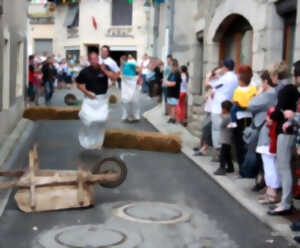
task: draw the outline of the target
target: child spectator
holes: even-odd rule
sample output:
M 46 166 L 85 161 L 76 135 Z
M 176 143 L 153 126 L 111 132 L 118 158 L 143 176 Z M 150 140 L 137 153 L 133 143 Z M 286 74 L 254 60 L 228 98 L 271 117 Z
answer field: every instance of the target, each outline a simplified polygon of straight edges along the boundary
M 261 154 L 263 163 L 264 173 L 264 177 L 267 188 L 266 193 L 259 198 L 259 202 L 262 204 L 273 204 L 278 203 L 279 199 L 278 190 L 281 186 L 281 183 L 278 171 L 276 165 L 277 138 L 277 132 L 276 134 L 277 125 L 276 121 L 271 120 L 270 115 L 275 111 L 275 107 L 270 107 L 267 112 L 266 122 L 266 126 L 264 126 L 261 132 L 259 143 L 257 147 L 257 153 Z
M 177 121 L 184 125 L 186 120 L 187 110 L 187 105 L 186 101 L 187 97 L 187 91 L 188 87 L 189 75 L 187 66 L 181 66 L 180 70 L 181 72 L 181 82 L 180 95 L 179 102 L 176 108 Z
M 230 122 L 230 112 L 232 107 L 232 103 L 229 101 L 224 101 L 221 106 L 222 108 L 222 113 L 221 117 L 222 119 L 220 127 L 221 130 L 220 137 L 221 148 L 220 153 L 220 167 L 216 170 L 214 174 L 217 175 L 224 175 L 227 173 L 232 173 L 234 172 L 234 168 L 232 160 L 231 150 L 232 136 L 232 130 L 227 127 L 229 122 Z
M 255 86 L 250 85 L 251 79 L 253 75 L 251 67 L 245 65 L 241 65 L 238 70 L 239 78 L 239 86 L 234 92 L 233 100 L 234 104 L 231 110 L 231 121 L 228 126 L 228 128 L 237 128 L 237 115 L 239 111 L 241 111 L 246 110 L 249 104 L 253 97 L 257 94 L 257 90 Z

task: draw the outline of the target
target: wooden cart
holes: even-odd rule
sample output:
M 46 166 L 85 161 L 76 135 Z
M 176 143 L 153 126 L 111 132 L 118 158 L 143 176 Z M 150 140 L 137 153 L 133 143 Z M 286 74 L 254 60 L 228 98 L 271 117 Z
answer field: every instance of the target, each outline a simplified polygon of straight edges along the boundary
M 16 180 L 7 182 L 0 183 L 0 189 L 14 188 L 18 188 L 15 197 L 18 207 L 25 212 L 36 212 L 75 208 L 87 207 L 94 204 L 93 189 L 93 184 L 99 184 L 104 187 L 109 188 L 114 188 L 119 186 L 125 181 L 127 174 L 127 168 L 123 161 L 116 158 L 109 158 L 102 160 L 92 171 L 85 171 L 81 169 L 77 171 L 40 170 L 37 148 L 36 144 L 29 154 L 29 168 L 24 170 L 0 172 L 1 177 L 16 178 Z

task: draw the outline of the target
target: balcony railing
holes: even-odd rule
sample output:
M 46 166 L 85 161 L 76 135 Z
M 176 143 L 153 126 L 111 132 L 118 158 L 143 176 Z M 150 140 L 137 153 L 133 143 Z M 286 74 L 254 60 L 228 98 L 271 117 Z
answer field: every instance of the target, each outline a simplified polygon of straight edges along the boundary
M 53 12 L 49 11 L 49 7 L 48 4 L 46 4 L 40 3 L 42 4 L 34 3 L 33 5 L 33 3 L 29 5 L 28 13 L 29 17 L 36 18 L 48 18 L 53 17 Z
M 122 38 L 134 38 L 133 32 L 133 28 L 131 26 L 127 27 L 117 26 L 111 26 L 111 27 L 107 29 L 106 35 L 107 37 Z
M 70 27 L 72 28 L 67 28 L 67 38 L 70 39 L 78 38 L 79 36 L 79 31 L 78 27 Z

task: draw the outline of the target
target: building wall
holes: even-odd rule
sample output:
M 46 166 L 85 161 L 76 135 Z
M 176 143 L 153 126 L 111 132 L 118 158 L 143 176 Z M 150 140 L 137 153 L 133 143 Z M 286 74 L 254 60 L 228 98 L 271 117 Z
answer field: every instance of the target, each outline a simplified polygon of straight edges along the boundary
M 0 72 L 0 140 L 4 140 L 3 138 L 10 133 L 10 132 L 16 125 L 16 124 L 21 117 L 24 109 L 24 97 L 25 87 L 27 80 L 27 20 L 27 12 L 28 2 L 26 1 L 12 0 L 2 0 L 3 13 L 0 16 L 0 65 L 1 67 Z
M 77 38 L 68 38 L 67 29 L 64 24 L 68 9 L 66 5 L 57 6 L 55 14 L 55 30 L 54 49 L 55 53 L 59 53 L 64 54 L 66 49 L 74 47 L 80 47 L 81 55 L 86 57 L 87 53 L 86 45 L 93 44 L 97 44 L 102 45 L 106 44 L 112 47 L 136 47 L 139 57 L 141 57 L 144 53 L 148 51 L 152 52 L 151 48 L 152 44 L 152 32 L 151 17 L 152 13 L 149 13 L 149 18 L 147 22 L 147 15 L 144 10 L 144 1 L 133 1 L 133 22 L 132 26 L 124 27 L 126 26 L 111 26 L 111 12 L 112 10 L 111 1 L 105 0 L 85 0 L 80 3 L 80 19 Z M 133 37 L 119 37 L 116 34 L 113 38 L 107 34 L 112 30 L 120 29 L 118 30 L 131 29 L 130 35 Z M 94 17 L 99 28 L 95 29 L 92 24 L 92 18 Z
M 191 75 L 191 79 L 189 87 L 189 129 L 197 135 L 200 135 L 200 124 L 202 115 L 203 89 L 203 79 L 204 75 L 215 67 L 219 65 L 220 41 L 218 38 L 222 33 L 222 29 L 219 28 L 227 18 L 235 15 L 239 15 L 245 18 L 250 24 L 253 30 L 252 47 L 252 66 L 255 73 L 254 80 L 259 80 L 258 73 L 267 68 L 271 65 L 282 60 L 284 33 L 284 22 L 282 17 L 276 12 L 275 1 L 247 0 L 240 1 L 234 0 L 193 0 L 187 1 L 175 0 L 175 10 L 174 21 L 175 25 L 174 36 L 174 45 L 172 48 L 172 54 L 178 59 L 180 64 L 185 64 L 189 61 L 189 71 Z M 160 20 L 161 18 L 158 46 L 162 55 L 165 44 L 164 32 L 166 24 L 162 20 L 167 20 L 166 11 L 161 11 Z M 300 14 L 298 10 L 295 46 L 294 51 L 296 60 L 300 59 Z M 166 8 L 166 3 L 161 5 L 161 9 Z M 203 39 L 203 48 L 199 40 Z M 298 0 L 298 8 L 300 5 L 300 0 Z
M 54 24 L 29 24 L 29 28 L 28 41 L 29 42 L 28 51 L 29 54 L 33 54 L 35 50 L 35 40 L 38 39 L 49 39 L 53 40 L 55 36 L 55 33 Z

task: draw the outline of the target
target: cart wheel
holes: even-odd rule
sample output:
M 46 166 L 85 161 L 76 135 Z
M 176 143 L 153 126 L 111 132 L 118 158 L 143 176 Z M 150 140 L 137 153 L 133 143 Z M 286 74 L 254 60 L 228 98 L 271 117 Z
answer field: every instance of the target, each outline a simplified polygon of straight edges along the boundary
M 98 174 L 115 173 L 119 173 L 120 175 L 119 179 L 117 181 L 104 183 L 99 183 L 102 187 L 109 188 L 115 188 L 119 186 L 126 180 L 127 174 L 127 168 L 125 163 L 121 160 L 117 158 L 111 157 L 112 158 L 107 158 L 99 162 L 92 170 L 93 174 Z
M 74 94 L 68 93 L 70 94 L 65 95 L 64 100 L 65 104 L 69 106 L 72 105 L 74 105 L 76 103 L 77 99 L 77 98 Z

